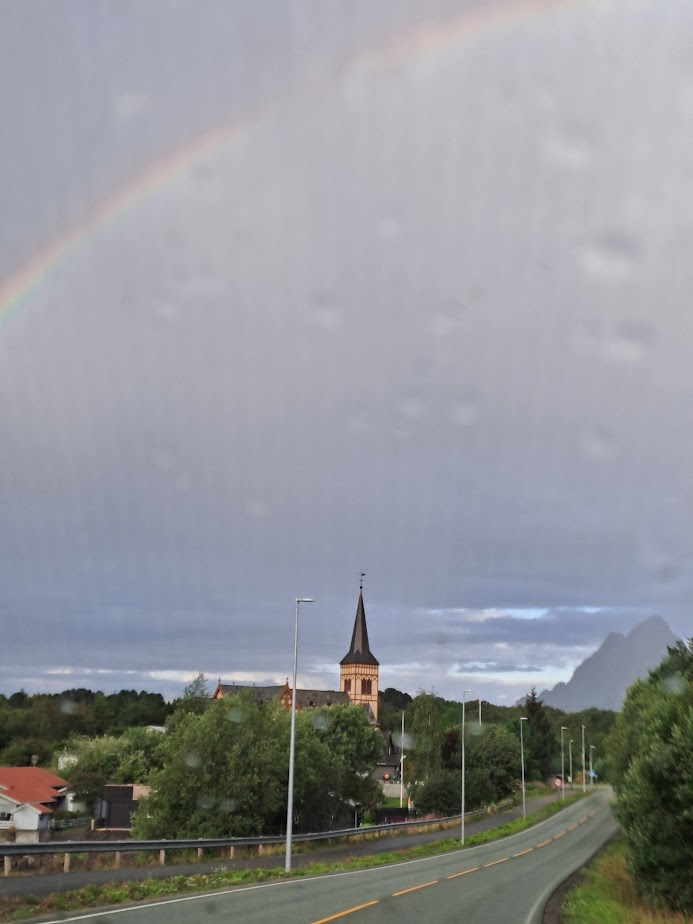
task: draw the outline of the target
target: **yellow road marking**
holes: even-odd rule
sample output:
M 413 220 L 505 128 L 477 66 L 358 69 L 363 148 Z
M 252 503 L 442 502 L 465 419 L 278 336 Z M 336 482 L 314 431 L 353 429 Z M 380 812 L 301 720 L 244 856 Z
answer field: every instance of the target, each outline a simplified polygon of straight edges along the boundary
M 314 924 L 325 924 L 329 922 L 345 916 L 378 903 L 378 900 L 374 900 L 348 909 L 333 915 L 321 919 L 311 923 Z
M 571 831 L 575 830 L 578 826 L 578 823 L 574 823 L 567 828 L 567 831 Z
M 481 868 L 476 867 L 475 868 L 471 868 L 448 876 L 447 879 L 451 879 L 459 877 L 478 870 Z
M 425 883 L 394 893 L 393 892 L 393 897 L 395 897 L 424 888 L 437 883 L 439 880 L 434 880 L 429 882 Z
M 566 834 L 566 831 L 562 831 L 553 837 L 553 841 L 554 840 L 558 839 L 562 837 Z
M 534 848 L 531 848 L 531 847 L 517 853 L 513 854 L 513 857 L 519 857 L 529 853 L 530 852 L 532 852 Z
M 539 848 L 543 847 L 551 843 L 551 839 L 550 838 L 537 845 L 538 849 Z
M 506 857 L 484 864 L 484 868 L 499 864 L 506 861 L 510 858 Z

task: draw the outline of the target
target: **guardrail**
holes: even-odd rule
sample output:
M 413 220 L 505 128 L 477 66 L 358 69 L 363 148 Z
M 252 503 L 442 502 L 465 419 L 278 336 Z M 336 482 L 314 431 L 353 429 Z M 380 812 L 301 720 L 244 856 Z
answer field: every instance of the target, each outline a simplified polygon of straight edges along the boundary
M 233 859 L 236 848 L 257 848 L 260 856 L 265 846 L 285 844 L 285 835 L 273 835 L 262 837 L 137 840 L 44 842 L 32 844 L 23 844 L 0 842 L 0 856 L 4 857 L 4 876 L 10 876 L 12 865 L 12 857 L 64 854 L 63 871 L 69 872 L 71 855 L 79 853 L 115 853 L 115 868 L 120 867 L 123 853 L 130 852 L 150 851 L 159 852 L 159 864 L 165 865 L 167 851 L 196 849 L 199 860 L 206 849 L 220 849 L 225 852 L 225 859 Z M 372 835 L 378 838 L 382 833 L 425 827 L 443 827 L 461 820 L 461 816 L 452 816 L 444 818 L 418 820 L 314 833 L 294 834 L 291 841 L 295 843 L 340 839 Z M 488 808 L 465 813 L 465 818 L 487 814 Z M 514 804 L 513 799 L 494 805 L 494 811 Z

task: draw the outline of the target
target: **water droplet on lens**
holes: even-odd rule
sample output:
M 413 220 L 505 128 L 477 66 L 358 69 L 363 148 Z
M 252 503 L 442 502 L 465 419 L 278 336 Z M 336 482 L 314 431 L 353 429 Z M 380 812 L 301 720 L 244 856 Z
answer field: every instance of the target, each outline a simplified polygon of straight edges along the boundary
M 60 709 L 64 714 L 71 715 L 75 713 L 77 708 L 76 703 L 72 700 L 68 698 L 65 698 L 60 701 Z
M 654 331 L 648 325 L 631 323 L 625 323 L 618 327 L 606 345 L 606 358 L 616 364 L 630 364 L 634 365 L 642 362 L 655 341 Z
M 201 758 L 196 753 L 191 752 L 185 755 L 184 760 L 187 766 L 193 769 L 197 769 L 201 767 L 202 763 Z
M 213 807 L 214 803 L 214 799 L 211 795 L 207 794 L 201 794 L 198 798 L 197 803 L 198 807 L 203 811 L 207 811 Z
M 579 255 L 580 264 L 587 275 L 601 282 L 620 282 L 632 275 L 642 258 L 640 249 L 636 242 L 628 235 L 617 231 L 612 231 L 601 234 L 585 247 Z
M 245 714 L 243 709 L 239 707 L 233 707 L 228 710 L 228 721 L 236 723 L 242 723 L 245 719 Z
M 582 442 L 582 449 L 585 456 L 595 461 L 602 461 L 611 457 L 615 451 L 615 441 L 612 435 L 604 429 L 600 428 L 593 428 L 583 435 Z

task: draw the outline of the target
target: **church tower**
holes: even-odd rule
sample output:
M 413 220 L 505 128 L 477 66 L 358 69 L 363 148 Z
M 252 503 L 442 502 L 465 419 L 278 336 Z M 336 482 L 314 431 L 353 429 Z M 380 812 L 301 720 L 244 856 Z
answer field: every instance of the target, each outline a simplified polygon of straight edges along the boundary
M 369 645 L 361 581 L 360 591 L 350 649 L 340 663 L 340 690 L 348 695 L 355 705 L 368 705 L 376 722 L 378 715 L 378 685 L 379 663 L 371 651 Z

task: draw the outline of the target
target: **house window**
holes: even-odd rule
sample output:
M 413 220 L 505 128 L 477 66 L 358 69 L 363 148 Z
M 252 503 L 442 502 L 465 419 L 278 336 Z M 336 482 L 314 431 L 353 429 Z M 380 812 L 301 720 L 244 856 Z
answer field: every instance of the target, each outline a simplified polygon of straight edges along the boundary
M 0 812 L 0 821 L 10 821 L 12 820 L 12 816 L 10 813 L 4 812 Z
M 344 692 L 349 693 L 351 693 L 351 679 L 345 679 L 344 682 Z

